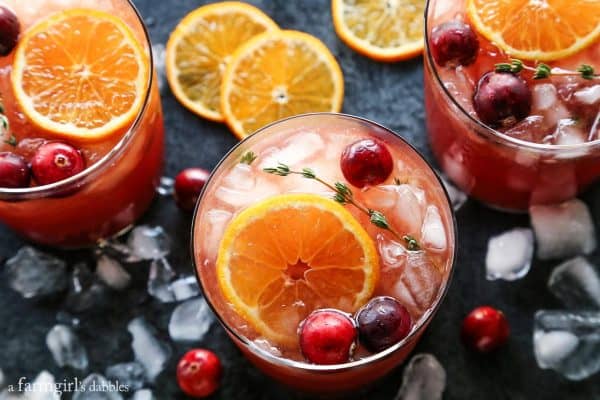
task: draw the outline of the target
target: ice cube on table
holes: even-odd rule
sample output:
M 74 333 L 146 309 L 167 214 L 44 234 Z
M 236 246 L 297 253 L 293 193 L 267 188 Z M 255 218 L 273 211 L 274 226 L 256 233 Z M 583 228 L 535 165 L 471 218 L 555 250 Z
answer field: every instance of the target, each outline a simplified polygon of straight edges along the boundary
M 68 325 L 57 324 L 46 334 L 46 343 L 57 365 L 61 367 L 66 366 L 81 370 L 85 370 L 88 365 L 88 360 L 87 351 L 78 337 Z
M 103 282 L 110 287 L 117 290 L 122 290 L 128 287 L 131 281 L 131 276 L 117 260 L 105 255 L 101 255 L 97 260 L 96 273 Z
M 142 260 L 155 260 L 165 257 L 170 253 L 171 247 L 171 240 L 161 226 L 154 226 L 142 225 L 134 228 L 128 236 L 127 244 L 131 250 L 131 255 Z
M 533 341 L 536 360 L 540 368 L 554 370 L 571 380 L 582 380 L 600 371 L 600 311 L 585 311 L 575 312 L 542 310 L 535 313 Z
M 164 176 L 160 178 L 159 184 L 156 190 L 159 195 L 164 196 L 171 196 L 174 192 L 174 185 L 175 181 L 173 178 Z
M 214 319 L 212 312 L 204 299 L 200 297 L 195 299 L 188 300 L 176 307 L 173 312 L 170 319 L 168 328 L 171 339 L 178 342 L 185 341 L 201 341 L 209 330 Z
M 106 368 L 105 373 L 106 378 L 116 384 L 126 386 L 129 392 L 135 391 L 141 389 L 146 382 L 145 371 L 144 367 L 138 362 L 126 362 L 112 365 Z
M 433 251 L 442 251 L 446 249 L 447 243 L 446 231 L 441 218 L 438 208 L 434 204 L 427 207 L 421 231 L 421 245 Z
M 531 229 L 525 228 L 517 228 L 505 232 L 490 239 L 488 243 L 486 258 L 486 276 L 488 280 L 502 279 L 511 281 L 524 277 L 528 272 L 530 268 L 534 250 L 533 233 Z
M 170 284 L 171 290 L 173 294 L 176 301 L 181 301 L 186 300 L 190 298 L 198 296 L 200 292 L 199 286 L 195 276 L 185 276 L 187 277 L 182 277 L 174 281 Z
M 54 376 L 49 372 L 44 370 L 39 373 L 31 384 L 33 390 L 26 392 L 23 397 L 24 400 L 60 400 L 61 396 L 56 389 L 56 384 Z
M 40 251 L 30 246 L 24 246 L 11 258 L 6 261 L 5 266 L 5 276 L 9 286 L 14 290 L 18 292 L 25 298 L 38 298 L 54 294 L 62 291 L 66 289 L 68 285 L 68 280 L 67 267 L 65 262 L 55 257 Z
M 150 267 L 147 284 L 147 290 L 149 294 L 161 302 L 166 303 L 175 301 L 175 296 L 172 289 L 171 283 L 176 275 L 166 258 L 152 260 Z
M 163 341 L 158 338 L 154 327 L 149 324 L 143 317 L 138 317 L 129 322 L 127 329 L 131 334 L 133 338 L 131 345 L 136 359 L 144 368 L 147 379 L 151 382 L 163 371 L 172 354 L 171 348 Z
M 149 389 L 140 389 L 142 390 L 137 390 L 133 395 L 131 399 L 132 400 L 153 400 L 157 399 L 154 396 L 153 392 Z
M 532 108 L 535 110 L 547 110 L 555 106 L 558 101 L 558 95 L 556 87 L 550 83 L 542 83 L 534 86 L 532 90 Z
M 600 274 L 597 267 L 593 266 L 584 258 L 580 256 L 564 262 L 553 269 L 548 282 L 548 287 L 550 291 L 568 307 L 575 309 L 600 309 Z
M 454 184 L 449 181 L 449 179 L 438 172 L 438 175 L 443 184 L 445 188 L 451 203 L 454 211 L 458 211 L 466 203 L 468 196 L 454 185 Z
M 83 380 L 80 385 L 81 390 L 75 392 L 72 398 L 74 400 L 123 400 L 122 394 L 121 396 L 116 385 L 107 380 L 103 375 L 96 373 L 92 373 Z
M 446 373 L 443 367 L 433 355 L 426 353 L 423 353 L 413 356 L 403 372 L 402 384 L 395 400 L 441 400 L 446 386 Z
M 600 85 L 594 85 L 589 87 L 584 88 L 574 93 L 574 98 L 579 102 L 585 104 L 592 105 L 600 101 Z
M 99 310 L 106 306 L 109 300 L 109 294 L 107 288 L 89 268 L 85 263 L 79 263 L 74 266 L 70 282 L 68 294 L 65 303 L 66 308 L 73 312 L 82 312 L 93 309 Z
M 590 212 L 586 204 L 578 199 L 573 199 L 557 205 L 539 205 L 530 207 L 530 216 L 537 243 L 537 257 L 541 260 L 571 257 L 577 255 L 591 253 L 596 247 L 596 233 Z

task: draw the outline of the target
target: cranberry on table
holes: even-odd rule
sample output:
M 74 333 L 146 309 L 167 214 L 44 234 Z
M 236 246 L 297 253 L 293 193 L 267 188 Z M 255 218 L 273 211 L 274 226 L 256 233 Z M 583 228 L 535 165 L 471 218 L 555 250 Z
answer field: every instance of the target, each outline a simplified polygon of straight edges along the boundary
M 70 145 L 60 142 L 49 142 L 39 147 L 31 161 L 31 166 L 33 175 L 38 184 L 43 185 L 54 183 L 68 178 L 81 172 L 85 169 L 86 164 L 82 154 L 79 150 Z
M 0 56 L 6 56 L 13 50 L 17 43 L 20 32 L 20 25 L 17 17 L 13 11 L 4 6 L 0 6 Z
M 352 319 L 346 314 L 338 310 L 326 309 L 313 311 L 300 325 L 299 331 L 300 339 L 300 348 L 305 358 L 310 362 L 317 364 L 326 365 L 339 364 L 348 362 L 355 347 L 356 339 L 356 328 Z
M 473 102 L 474 108 L 480 120 L 484 123 L 494 128 L 510 128 L 530 114 L 532 105 L 532 94 L 526 82 L 519 76 L 509 72 L 488 72 L 481 77 L 477 85 L 473 98 Z
M 343 151 L 340 162 L 341 169 L 346 180 L 355 187 L 362 188 L 368 185 L 376 185 L 384 182 L 391 175 L 393 168 L 393 160 L 391 154 L 385 144 L 375 139 L 361 139 L 347 146 Z
M 436 63 L 441 66 L 446 67 L 455 67 L 461 65 L 466 66 L 472 64 L 476 59 L 479 48 L 479 42 L 475 33 L 469 25 L 458 21 L 450 21 L 435 27 L 432 31 L 430 41 L 430 51 Z
M 194 349 L 187 352 L 180 360 L 177 367 L 177 382 L 182 391 L 188 395 L 195 398 L 201 398 L 209 396 L 215 392 L 219 387 L 222 374 L 222 367 L 219 359 L 213 352 L 203 349 Z
M 25 159 L 18 155 L 10 152 L 2 152 L 0 155 L 0 188 L 23 188 L 29 186 L 30 178 L 30 169 L 28 164 Z
M 174 186 L 174 197 L 177 204 L 183 211 L 193 211 L 200 194 L 210 175 L 208 171 L 201 168 L 189 168 L 183 170 L 176 176 Z
M 404 306 L 394 298 L 385 296 L 374 298 L 357 313 L 356 318 L 358 326 L 360 342 L 371 352 L 378 352 L 384 350 L 405 338 L 410 331 L 412 324 L 412 320 L 410 314 Z
M 464 343 L 471 348 L 483 353 L 487 353 L 496 349 L 505 343 L 508 339 L 510 330 L 509 325 L 503 313 L 495 308 L 488 306 L 477 307 L 467 315 L 463 321 L 461 332 L 461 337 Z

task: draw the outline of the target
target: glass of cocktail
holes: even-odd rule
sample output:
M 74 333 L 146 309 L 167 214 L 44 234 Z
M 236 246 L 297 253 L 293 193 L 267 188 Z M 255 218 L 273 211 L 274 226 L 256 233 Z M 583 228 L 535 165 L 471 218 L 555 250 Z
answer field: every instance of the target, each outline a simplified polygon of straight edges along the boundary
M 240 143 L 225 156 L 205 186 L 194 216 L 192 248 L 196 272 L 206 298 L 233 341 L 258 368 L 281 382 L 304 391 L 340 393 L 364 386 L 385 374 L 404 360 L 414 347 L 438 308 L 448 286 L 454 262 L 455 234 L 453 215 L 445 190 L 431 167 L 409 144 L 388 129 L 364 119 L 340 114 L 319 113 L 296 116 L 267 126 Z
M 507 210 L 526 210 L 530 205 L 559 202 L 574 197 L 600 176 L 600 82 L 596 70 L 600 62 L 600 1 L 577 1 L 565 2 L 548 0 L 542 1 L 428 0 L 426 15 L 425 100 L 428 131 L 433 152 L 446 174 L 465 191 L 488 205 Z
M 44 245 L 64 247 L 78 247 L 92 244 L 126 229 L 145 211 L 151 202 L 160 179 L 163 160 L 163 122 L 158 88 L 153 73 L 149 36 L 137 11 L 129 0 L 1 0 L 0 5 L 0 24 L 3 33 L 0 49 L 0 94 L 3 106 L 0 137 L 0 220 L 25 238 Z

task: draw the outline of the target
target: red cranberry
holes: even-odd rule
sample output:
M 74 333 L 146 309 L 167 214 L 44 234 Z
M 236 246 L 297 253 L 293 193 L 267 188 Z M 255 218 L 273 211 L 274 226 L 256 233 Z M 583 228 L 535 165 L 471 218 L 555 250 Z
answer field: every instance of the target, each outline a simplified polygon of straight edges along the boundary
M 183 211 L 193 211 L 201 191 L 210 176 L 209 172 L 201 168 L 189 168 L 181 171 L 176 177 L 174 187 L 174 197 L 177 204 Z
M 411 317 L 406 308 L 395 299 L 391 297 L 382 297 L 375 297 L 357 313 L 356 319 L 358 324 L 359 336 L 361 342 L 370 352 L 379 352 L 389 347 L 405 338 L 410 331 L 412 323 Z
M 29 186 L 30 178 L 30 168 L 26 161 L 19 155 L 9 152 L 2 152 L 0 155 L 0 187 L 7 188 L 21 188 Z
M 430 42 L 430 49 L 433 57 L 437 64 L 444 67 L 455 67 L 459 65 L 467 66 L 473 63 L 476 59 L 479 48 L 479 42 L 476 35 L 470 26 L 464 23 L 457 21 L 451 21 L 435 27 L 432 31 Z
M 0 6 L 0 56 L 6 56 L 13 50 L 17 43 L 20 31 L 20 25 L 15 13 L 5 6 Z
M 494 128 L 510 128 L 530 114 L 532 103 L 532 94 L 526 82 L 520 77 L 514 74 L 507 72 L 489 72 L 484 75 L 480 79 L 473 97 L 474 108 L 480 120 L 484 123 Z
M 299 330 L 301 351 L 307 360 L 313 363 L 327 365 L 344 363 L 349 360 L 355 347 L 356 337 L 356 328 L 354 323 L 350 317 L 342 312 L 337 310 L 327 309 L 313 311 L 300 325 Z
M 356 187 L 361 188 L 367 185 L 376 185 L 384 182 L 390 175 L 393 169 L 393 160 L 389 151 L 385 145 L 378 140 L 370 139 L 362 139 L 347 146 L 344 150 L 341 157 L 340 164 L 343 174 L 347 181 Z
M 476 308 L 467 315 L 463 321 L 461 333 L 461 338 L 466 345 L 480 352 L 485 353 L 489 352 L 501 346 L 507 341 L 509 334 L 509 325 L 503 313 L 489 306 L 482 306 Z
M 203 349 L 194 349 L 187 352 L 180 360 L 177 367 L 177 382 L 182 391 L 188 395 L 195 398 L 201 398 L 209 396 L 215 392 L 219 386 L 222 374 L 222 367 L 219 359 L 213 352 Z
M 73 147 L 67 144 L 59 142 L 49 142 L 39 147 L 33 157 L 31 162 L 33 175 L 38 184 L 43 185 L 54 183 L 68 178 L 79 173 L 85 169 L 85 161 L 80 151 Z

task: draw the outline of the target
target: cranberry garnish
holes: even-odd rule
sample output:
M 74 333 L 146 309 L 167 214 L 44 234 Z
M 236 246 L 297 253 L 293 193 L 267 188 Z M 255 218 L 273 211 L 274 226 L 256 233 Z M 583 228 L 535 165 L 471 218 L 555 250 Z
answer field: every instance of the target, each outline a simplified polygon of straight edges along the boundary
M 0 56 L 6 56 L 13 50 L 17 43 L 20 31 L 20 24 L 14 12 L 4 6 L 0 6 Z
M 349 316 L 340 311 L 329 309 L 323 309 L 312 312 L 299 326 L 300 346 L 302 353 L 308 361 L 317 364 L 329 365 L 347 362 L 350 358 L 354 349 L 356 340 L 356 328 L 354 323 Z
M 49 142 L 39 147 L 32 159 L 31 166 L 33 175 L 38 184 L 43 185 L 49 184 L 63 180 L 77 174 L 85 169 L 85 161 L 80 151 L 73 147 L 67 144 L 59 142 Z
M 504 314 L 500 311 L 489 306 L 483 306 L 476 308 L 467 315 L 463 321 L 461 333 L 461 338 L 466 345 L 480 352 L 485 353 L 492 351 L 502 345 L 507 341 L 509 334 L 509 326 Z
M 431 35 L 431 45 L 430 47 L 432 55 L 437 64 L 444 67 L 455 67 L 459 65 L 467 66 L 473 63 L 476 59 L 479 48 L 479 42 L 476 35 L 468 24 L 457 21 L 450 21 L 433 28 Z
M 384 182 L 390 175 L 393 169 L 393 160 L 389 151 L 385 145 L 378 140 L 370 139 L 362 139 L 347 146 L 344 150 L 341 157 L 340 164 L 343 174 L 347 181 L 356 187 L 361 188 L 367 185 L 376 185 Z
M 0 155 L 0 187 L 7 188 L 19 188 L 28 187 L 30 180 L 30 168 L 26 161 L 19 155 L 9 152 L 2 152 Z
M 188 395 L 195 398 L 201 398 L 209 396 L 215 392 L 219 386 L 222 373 L 222 367 L 219 359 L 213 352 L 203 349 L 194 349 L 187 352 L 180 360 L 177 367 L 177 382 L 182 391 Z
M 208 179 L 210 174 L 209 172 L 201 168 L 189 168 L 181 171 L 176 177 L 174 187 L 174 197 L 177 204 L 183 211 L 193 211 L 201 191 Z
M 532 94 L 527 84 L 521 77 L 509 72 L 488 72 L 480 78 L 473 99 L 474 108 L 480 120 L 484 123 L 494 128 L 510 128 L 530 114 L 532 103 Z
M 374 298 L 357 313 L 356 319 L 358 324 L 359 336 L 361 342 L 366 348 L 372 352 L 379 352 L 389 347 L 398 342 L 407 336 L 410 330 L 412 323 L 412 319 L 406 308 L 395 299 L 391 297 L 385 297 L 383 296 Z

